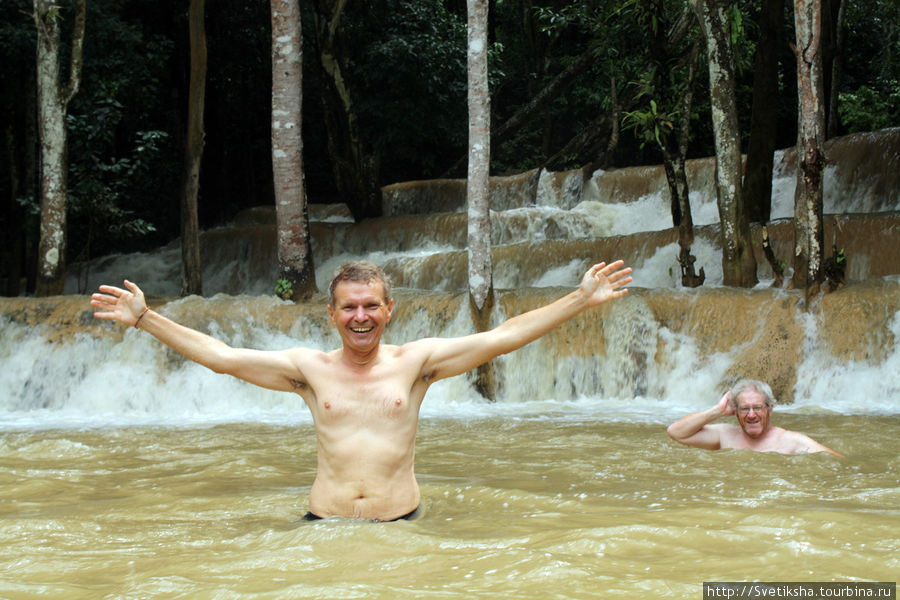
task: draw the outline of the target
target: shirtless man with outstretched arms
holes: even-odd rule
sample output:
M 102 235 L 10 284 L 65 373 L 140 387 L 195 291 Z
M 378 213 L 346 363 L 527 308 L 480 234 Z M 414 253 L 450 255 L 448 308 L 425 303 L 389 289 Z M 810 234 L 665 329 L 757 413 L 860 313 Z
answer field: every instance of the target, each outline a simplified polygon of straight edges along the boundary
M 417 513 L 421 495 L 414 473 L 414 452 L 419 409 L 428 387 L 436 381 L 464 373 L 500 355 L 518 349 L 589 308 L 626 295 L 632 269 L 620 262 L 596 264 L 585 273 L 578 289 L 549 304 L 509 319 L 491 331 L 454 338 L 425 338 L 398 346 L 380 343 L 394 307 L 389 280 L 377 266 L 363 262 L 343 265 L 331 283 L 328 313 L 341 338 L 343 347 L 327 352 L 302 347 L 273 351 L 234 348 L 205 334 L 176 323 L 148 308 L 139 286 L 126 280 L 123 288 L 104 285 L 92 297 L 95 317 L 114 320 L 142 329 L 191 360 L 220 373 L 229 374 L 265 388 L 300 394 L 311 412 L 317 436 L 317 473 L 310 492 L 308 520 L 335 516 L 383 521 L 409 518 Z
M 687 415 L 670 425 L 667 430 L 668 435 L 674 440 L 687 445 L 712 450 L 724 448 L 747 449 L 764 452 L 775 452 L 783 454 L 797 454 L 825 452 L 838 456 L 843 456 L 802 433 L 771 425 L 770 419 L 775 401 L 769 385 L 755 380 L 745 379 L 740 381 L 720 399 L 716 405 L 708 409 Z M 714 424 L 720 417 L 736 416 L 738 424 Z

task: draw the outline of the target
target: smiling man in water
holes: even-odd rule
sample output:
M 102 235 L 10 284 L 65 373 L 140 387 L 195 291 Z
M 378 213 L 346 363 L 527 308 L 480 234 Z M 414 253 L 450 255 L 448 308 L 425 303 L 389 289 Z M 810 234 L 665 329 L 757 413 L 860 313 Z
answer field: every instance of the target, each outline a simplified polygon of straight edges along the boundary
M 769 385 L 758 380 L 744 379 L 735 384 L 714 407 L 685 416 L 669 426 L 666 431 L 672 439 L 686 445 L 713 450 L 724 448 L 747 449 L 764 452 L 775 452 L 783 454 L 797 454 L 825 452 L 838 456 L 843 456 L 802 433 L 771 425 L 770 420 L 775 400 Z M 713 424 L 718 418 L 735 415 L 739 424 Z
M 394 307 L 389 278 L 376 265 L 362 261 L 341 266 L 331 283 L 328 313 L 341 338 L 343 347 L 329 352 L 305 348 L 270 351 L 234 348 L 205 334 L 176 323 L 148 308 L 139 286 L 127 280 L 124 288 L 102 285 L 91 299 L 95 317 L 117 321 L 142 329 L 191 360 L 220 373 L 229 374 L 264 388 L 300 394 L 311 412 L 317 436 L 317 473 L 310 492 L 307 521 L 334 516 L 382 521 L 414 518 L 419 512 L 420 492 L 414 473 L 415 438 L 420 407 L 429 386 L 438 380 L 462 374 L 500 355 L 522 347 L 584 311 L 626 294 L 632 270 L 621 261 L 593 265 L 585 274 L 578 289 L 549 304 L 507 320 L 490 331 L 454 338 L 426 338 L 397 346 L 380 343 Z

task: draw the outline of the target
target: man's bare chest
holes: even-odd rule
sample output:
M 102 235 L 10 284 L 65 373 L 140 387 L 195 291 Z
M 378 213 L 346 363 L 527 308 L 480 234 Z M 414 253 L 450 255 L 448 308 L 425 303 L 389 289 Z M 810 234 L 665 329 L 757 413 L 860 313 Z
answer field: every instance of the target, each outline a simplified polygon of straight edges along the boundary
M 349 420 L 373 425 L 377 423 L 403 421 L 415 418 L 421 399 L 414 394 L 414 378 L 401 370 L 374 369 L 366 373 L 353 372 L 342 369 L 324 370 L 315 377 L 310 378 L 311 397 L 307 402 L 320 423 L 338 423 Z

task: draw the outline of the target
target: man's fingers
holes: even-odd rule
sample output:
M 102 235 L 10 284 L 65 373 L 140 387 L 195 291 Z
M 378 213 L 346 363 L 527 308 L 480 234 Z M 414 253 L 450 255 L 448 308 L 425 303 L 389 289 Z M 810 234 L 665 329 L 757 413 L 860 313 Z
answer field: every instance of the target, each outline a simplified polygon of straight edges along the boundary
M 625 286 L 633 282 L 633 278 L 629 276 L 623 279 L 620 279 L 616 281 L 615 282 L 616 287 L 620 287 Z
M 604 274 L 608 275 L 618 269 L 624 265 L 624 260 L 617 260 L 613 262 L 608 264 L 604 262 L 599 263 L 594 266 Z
M 98 288 L 100 292 L 110 295 L 116 298 L 120 297 L 125 294 L 129 293 L 128 291 L 118 287 L 106 285 L 100 285 Z
M 626 268 L 611 274 L 607 277 L 610 282 L 615 285 L 618 286 L 626 285 L 634 279 L 629 275 L 633 272 L 631 268 Z

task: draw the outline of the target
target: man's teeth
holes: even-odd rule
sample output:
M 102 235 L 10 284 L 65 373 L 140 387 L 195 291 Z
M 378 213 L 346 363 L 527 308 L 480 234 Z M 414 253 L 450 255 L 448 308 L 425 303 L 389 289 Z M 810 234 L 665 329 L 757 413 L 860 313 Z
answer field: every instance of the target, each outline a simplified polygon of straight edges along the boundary
M 351 330 L 357 333 L 365 333 L 370 331 L 374 328 L 370 327 L 364 327 L 366 328 L 359 327 L 361 328 L 351 328 Z

